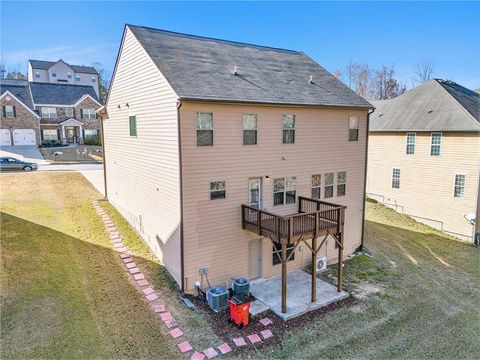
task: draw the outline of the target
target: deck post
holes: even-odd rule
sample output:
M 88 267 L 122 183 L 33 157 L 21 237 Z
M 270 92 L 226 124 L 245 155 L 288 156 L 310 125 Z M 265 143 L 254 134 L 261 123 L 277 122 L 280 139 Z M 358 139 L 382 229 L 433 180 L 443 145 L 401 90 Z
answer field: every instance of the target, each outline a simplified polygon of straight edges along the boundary
M 281 299 L 282 297 L 281 311 L 282 313 L 286 313 L 287 293 L 287 246 L 284 242 L 281 245 L 282 255 L 281 253 L 282 263 L 282 290 Z
M 311 291 L 311 302 L 316 302 L 317 296 L 317 289 L 316 285 L 317 271 L 316 267 L 317 257 L 317 231 L 319 222 L 318 205 L 317 203 L 317 211 L 315 214 L 315 222 L 314 227 L 315 225 L 312 241 L 312 250 L 313 250 L 311 255 L 312 267 Z
M 340 292 L 342 291 L 343 273 L 343 233 L 344 215 L 345 209 L 337 209 L 338 213 L 338 217 L 337 217 L 339 225 L 339 230 L 338 237 L 340 245 L 338 248 L 338 272 L 337 287 L 337 291 Z

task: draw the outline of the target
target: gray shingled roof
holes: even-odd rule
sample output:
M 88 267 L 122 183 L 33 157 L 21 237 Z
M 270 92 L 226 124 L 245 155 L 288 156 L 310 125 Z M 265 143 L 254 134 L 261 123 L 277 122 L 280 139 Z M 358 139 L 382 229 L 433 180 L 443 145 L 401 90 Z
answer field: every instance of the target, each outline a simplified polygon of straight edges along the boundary
M 98 98 L 92 86 L 71 85 L 65 84 L 55 84 L 35 82 L 31 82 L 30 86 L 33 98 L 34 104 L 50 104 L 71 105 L 78 101 L 83 96 L 87 94 L 98 101 Z
M 51 66 L 55 64 L 56 62 L 47 61 L 41 60 L 29 60 L 30 63 L 34 69 L 41 69 L 48 70 Z M 88 66 L 78 65 L 74 65 L 66 63 L 74 71 L 79 73 L 98 74 L 94 67 Z
M 21 101 L 28 107 L 33 110 L 34 108 L 32 102 L 32 98 L 30 94 L 28 81 L 24 80 L 14 80 L 0 79 L 0 94 L 2 94 L 6 91 L 8 91 L 17 98 Z
M 433 79 L 393 99 L 372 102 L 376 109 L 370 119 L 370 131 L 480 131 L 480 95 L 460 85 L 450 81 L 438 79 Z
M 371 104 L 354 92 L 302 52 L 267 47 L 190 35 L 137 26 L 127 25 L 170 84 L 178 96 L 182 99 L 283 104 L 313 105 L 372 108 Z M 238 75 L 232 74 L 236 65 Z M 310 76 L 313 76 L 313 83 L 310 83 Z

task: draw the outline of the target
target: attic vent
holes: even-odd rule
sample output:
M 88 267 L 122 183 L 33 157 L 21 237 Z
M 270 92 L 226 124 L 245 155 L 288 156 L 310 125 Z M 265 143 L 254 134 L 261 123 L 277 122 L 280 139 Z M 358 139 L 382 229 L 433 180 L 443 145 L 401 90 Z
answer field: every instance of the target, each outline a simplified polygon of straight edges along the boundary
M 313 82 L 313 75 L 310 75 L 309 82 L 311 85 Z

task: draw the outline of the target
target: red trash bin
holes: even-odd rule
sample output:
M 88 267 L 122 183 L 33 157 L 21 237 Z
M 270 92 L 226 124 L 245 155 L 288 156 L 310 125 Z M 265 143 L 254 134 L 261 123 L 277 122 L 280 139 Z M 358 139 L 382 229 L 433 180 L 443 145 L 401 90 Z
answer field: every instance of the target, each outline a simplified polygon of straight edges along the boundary
M 251 303 L 251 297 L 244 294 L 238 294 L 240 295 L 233 296 L 232 299 L 229 299 L 230 313 L 230 320 L 240 327 L 243 326 L 247 326 L 249 322 L 249 311 Z

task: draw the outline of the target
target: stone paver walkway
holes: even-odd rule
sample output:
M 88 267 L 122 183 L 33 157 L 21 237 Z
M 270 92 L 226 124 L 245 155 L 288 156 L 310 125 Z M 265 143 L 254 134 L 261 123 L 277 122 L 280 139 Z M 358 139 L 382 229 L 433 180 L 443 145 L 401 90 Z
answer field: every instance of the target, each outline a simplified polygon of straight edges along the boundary
M 186 340 L 183 332 L 178 326 L 171 312 L 167 311 L 166 306 L 162 304 L 157 293 L 146 278 L 137 265 L 129 252 L 128 247 L 123 243 L 123 239 L 115 224 L 99 203 L 97 199 L 93 203 L 94 208 L 100 216 L 104 224 L 114 251 L 119 253 L 119 258 L 124 265 L 126 271 L 130 274 L 147 301 L 151 303 L 153 313 L 158 315 L 169 330 L 169 334 L 172 340 L 180 339 L 182 341 L 176 344 L 181 353 L 187 353 L 193 350 L 191 344 Z M 233 352 L 231 346 L 226 342 L 216 347 L 218 351 L 212 346 L 200 352 L 195 350 L 190 358 L 193 360 L 199 360 L 210 359 Z M 262 343 L 262 339 L 258 334 L 254 333 L 247 336 L 249 343 L 247 343 L 243 337 L 232 338 L 231 342 L 238 348 L 250 345 L 252 346 L 258 343 Z M 275 335 L 268 329 L 259 332 L 265 340 Z M 266 327 L 274 323 L 268 318 L 264 318 L 259 321 Z

